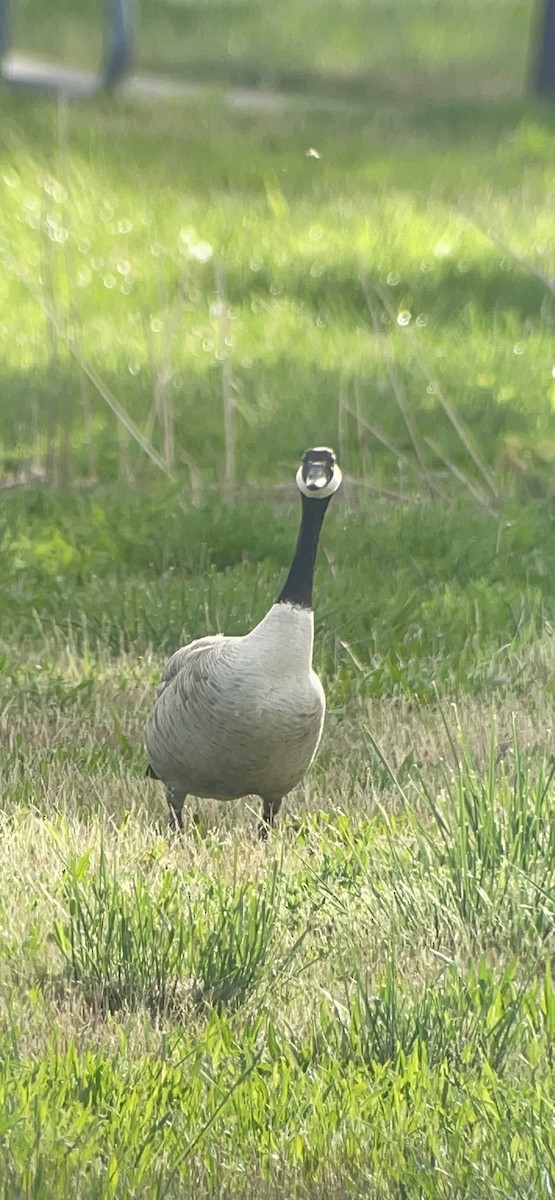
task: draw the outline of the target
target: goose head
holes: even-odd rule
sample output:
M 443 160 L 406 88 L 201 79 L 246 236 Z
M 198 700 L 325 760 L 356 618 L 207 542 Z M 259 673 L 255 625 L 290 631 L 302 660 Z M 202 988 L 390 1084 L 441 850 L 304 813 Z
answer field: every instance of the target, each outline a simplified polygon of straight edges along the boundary
M 342 479 L 342 474 L 337 462 L 336 456 L 333 450 L 327 447 L 314 447 L 308 449 L 304 455 L 296 476 L 296 484 L 302 495 L 310 499 L 320 500 L 329 498 L 340 486 Z

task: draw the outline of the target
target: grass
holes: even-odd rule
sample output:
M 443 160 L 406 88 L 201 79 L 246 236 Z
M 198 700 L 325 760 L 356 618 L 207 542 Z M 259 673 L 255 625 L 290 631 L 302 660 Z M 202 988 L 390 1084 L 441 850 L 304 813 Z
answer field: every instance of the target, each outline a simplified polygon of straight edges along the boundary
M 0 429 L 0 1197 L 169 1197 L 472 1200 L 546 1196 L 555 1188 L 553 1041 L 555 1035 L 553 745 L 555 570 L 553 550 L 553 115 L 521 97 L 530 4 L 414 5 L 290 5 L 278 16 L 263 5 L 149 5 L 144 1 L 139 48 L 143 69 L 182 69 L 196 80 L 261 82 L 306 93 L 279 111 L 236 112 L 216 90 L 203 101 L 154 103 L 127 96 L 56 108 L 33 96 L 4 94 L 0 180 L 0 322 L 2 333 Z M 164 657 L 183 640 L 217 630 L 241 634 L 259 618 L 277 593 L 291 554 L 298 515 L 291 484 L 300 452 L 316 441 L 338 448 L 346 484 L 326 519 L 317 571 L 315 664 L 326 686 L 329 711 L 323 745 L 311 775 L 287 802 L 268 847 L 256 841 L 257 803 L 190 802 L 183 840 L 168 839 L 160 787 L 144 778 L 143 727 Z M 30 4 L 20 7 L 19 44 L 46 51 L 53 28 Z M 62 51 L 85 64 L 91 52 L 91 26 L 67 13 Z M 323 107 L 339 95 L 359 108 Z
M 357 114 L 291 105 L 286 113 L 230 113 L 218 96 L 188 104 L 119 100 L 64 109 L 6 95 L 0 229 L 4 357 L 0 434 L 6 473 L 45 474 L 65 487 L 75 478 L 138 479 L 150 453 L 171 472 L 186 467 L 195 496 L 223 474 L 224 439 L 234 438 L 236 477 L 255 484 L 263 473 L 278 482 L 315 433 L 333 443 L 340 432 L 351 475 L 404 494 L 425 483 L 437 493 L 456 468 L 483 499 L 492 492 L 480 466 L 523 478 L 525 488 L 541 492 L 552 458 L 552 295 L 545 282 L 555 275 L 550 236 L 552 114 L 548 108 L 506 100 L 436 98 L 434 78 L 408 101 L 399 90 L 379 102 L 369 98 Z M 522 29 L 518 43 L 504 61 L 507 81 L 524 77 Z M 452 421 L 453 405 L 474 449 L 474 459 Z M 430 28 L 430 15 L 418 7 L 422 43 Z M 487 7 L 490 36 L 500 27 L 495 6 Z M 521 25 L 529 17 L 528 6 L 514 7 Z M 445 19 L 452 29 L 454 7 L 447 5 Z M 391 28 L 384 12 L 376 29 Z

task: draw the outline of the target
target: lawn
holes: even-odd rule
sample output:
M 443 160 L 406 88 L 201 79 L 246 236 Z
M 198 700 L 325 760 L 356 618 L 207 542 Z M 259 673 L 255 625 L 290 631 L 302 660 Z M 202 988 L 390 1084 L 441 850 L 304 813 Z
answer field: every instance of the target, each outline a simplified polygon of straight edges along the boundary
M 555 265 L 553 111 L 522 97 L 532 5 L 516 1 L 415 3 L 285 4 L 283 22 L 270 4 L 153 4 L 141 5 L 139 66 L 212 85 L 201 97 L 153 102 L 128 93 L 81 105 L 4 92 L 0 148 L 0 787 L 0 1200 L 201 1196 L 309 1200 L 538 1200 L 555 1189 L 554 987 L 555 857 L 553 766 L 555 571 L 553 494 Z M 329 696 L 324 744 L 309 777 L 287 801 L 268 846 L 256 841 L 258 802 L 190 802 L 183 840 L 168 838 L 160 786 L 144 778 L 143 728 L 164 658 L 183 640 L 209 632 L 243 633 L 262 616 L 282 585 L 299 520 L 293 477 L 306 445 L 334 445 L 346 479 L 326 518 L 317 567 L 315 663 Z M 67 19 L 56 45 L 47 6 L 20 5 L 18 45 L 89 63 L 93 8 Z M 274 107 L 239 110 L 228 88 L 243 81 L 291 90 Z

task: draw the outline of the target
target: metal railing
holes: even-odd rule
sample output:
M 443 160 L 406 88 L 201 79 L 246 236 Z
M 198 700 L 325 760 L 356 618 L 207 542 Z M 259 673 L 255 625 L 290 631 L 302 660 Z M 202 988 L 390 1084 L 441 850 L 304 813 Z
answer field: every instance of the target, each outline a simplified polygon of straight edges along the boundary
M 35 61 L 22 55 L 10 56 L 10 0 L 0 0 L 0 78 L 10 85 L 44 89 L 51 92 L 77 96 L 92 95 L 101 90 L 114 88 L 124 77 L 131 65 L 133 50 L 133 30 L 129 0 L 104 0 L 104 46 L 102 60 L 98 72 L 87 72 L 56 64 Z

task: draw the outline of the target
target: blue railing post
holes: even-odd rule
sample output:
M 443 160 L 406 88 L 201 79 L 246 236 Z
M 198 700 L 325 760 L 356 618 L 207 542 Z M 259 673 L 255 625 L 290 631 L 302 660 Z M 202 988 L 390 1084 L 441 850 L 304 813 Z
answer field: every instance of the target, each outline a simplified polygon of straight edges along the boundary
M 93 75 L 87 72 L 73 71 L 60 65 L 37 63 L 36 67 L 26 61 L 22 64 L 13 65 L 8 62 L 4 68 L 3 60 L 10 47 L 10 0 L 0 0 L 0 74 L 7 82 L 23 86 L 47 89 L 51 92 L 82 96 L 93 94 L 103 88 L 109 89 L 115 87 L 123 78 L 131 65 L 133 44 L 133 31 L 130 7 L 131 0 L 98 0 L 100 9 L 103 4 L 104 14 L 104 35 L 103 58 L 98 71 Z
M 103 85 L 107 88 L 112 88 L 121 80 L 130 67 L 132 58 L 132 44 L 133 36 L 131 16 L 127 0 L 105 0 L 105 38 L 104 57 L 102 74 L 103 78 Z
M 534 82 L 536 91 L 540 94 L 555 97 L 555 0 L 543 0 L 543 12 L 540 20 L 539 41 L 536 57 L 536 65 Z
M 9 42 L 9 0 L 0 0 L 0 60 L 7 50 Z

